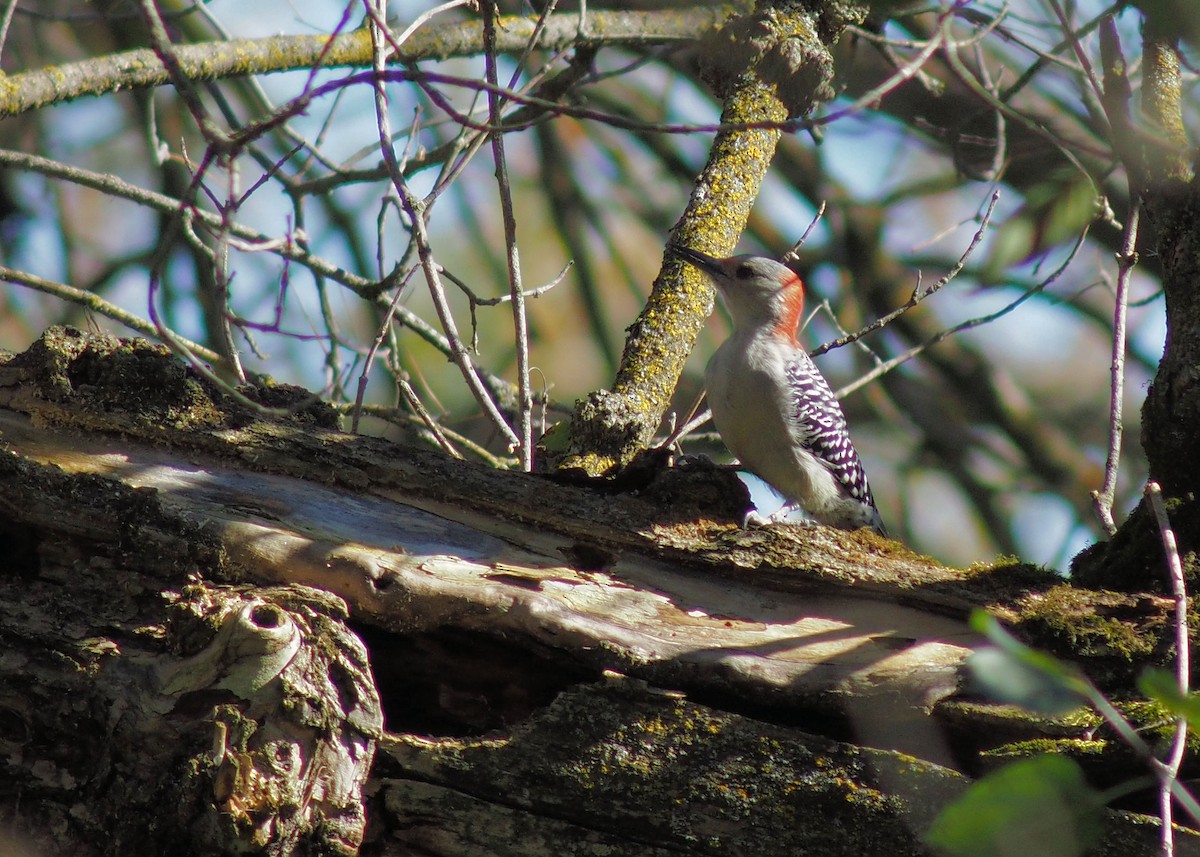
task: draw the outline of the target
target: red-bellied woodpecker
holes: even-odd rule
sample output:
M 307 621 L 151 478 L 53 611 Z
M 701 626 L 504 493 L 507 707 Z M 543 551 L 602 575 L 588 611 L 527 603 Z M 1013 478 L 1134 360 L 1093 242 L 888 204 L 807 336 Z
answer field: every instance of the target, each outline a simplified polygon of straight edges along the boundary
M 707 397 L 713 420 L 725 444 L 744 466 L 784 496 L 787 504 L 769 520 L 780 520 L 797 507 L 818 523 L 848 529 L 870 526 L 883 535 L 885 531 L 859 457 L 848 432 L 845 416 L 824 377 L 796 338 L 805 298 L 802 280 L 789 267 L 768 258 L 746 255 L 722 259 L 672 244 L 672 253 L 706 273 L 724 299 L 734 322 L 733 334 L 715 351 L 705 370 Z

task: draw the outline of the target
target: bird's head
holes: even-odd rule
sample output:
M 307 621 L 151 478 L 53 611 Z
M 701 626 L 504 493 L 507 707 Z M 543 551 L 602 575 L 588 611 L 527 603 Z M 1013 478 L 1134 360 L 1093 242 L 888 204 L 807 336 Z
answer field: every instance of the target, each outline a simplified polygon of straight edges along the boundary
M 708 276 L 726 303 L 736 328 L 747 331 L 765 328 L 794 341 L 804 307 L 804 289 L 801 279 L 791 268 L 777 261 L 761 256 L 747 255 L 719 258 L 688 248 L 672 244 L 668 248 L 674 255 L 696 267 Z

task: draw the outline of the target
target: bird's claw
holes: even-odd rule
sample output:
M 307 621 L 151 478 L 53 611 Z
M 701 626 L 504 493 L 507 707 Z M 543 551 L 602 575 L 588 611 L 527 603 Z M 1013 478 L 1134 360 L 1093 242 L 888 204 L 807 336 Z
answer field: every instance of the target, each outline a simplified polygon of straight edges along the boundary
M 765 516 L 753 509 L 748 511 L 742 520 L 742 529 L 767 527 L 784 522 L 798 524 L 802 526 L 815 526 L 816 522 L 806 518 L 795 520 L 789 520 L 789 516 L 799 507 L 795 504 L 787 503 L 769 516 Z
M 769 526 L 774 523 L 773 516 L 763 516 L 757 510 L 751 509 L 745 515 L 742 519 L 741 524 L 742 529 L 760 528 Z

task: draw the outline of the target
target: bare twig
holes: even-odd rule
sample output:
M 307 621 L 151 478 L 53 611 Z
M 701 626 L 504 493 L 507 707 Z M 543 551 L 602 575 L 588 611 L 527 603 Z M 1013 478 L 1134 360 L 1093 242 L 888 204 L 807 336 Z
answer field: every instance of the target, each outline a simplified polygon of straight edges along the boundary
M 368 378 L 373 365 L 375 356 L 390 328 L 396 308 L 406 291 L 406 284 L 416 270 L 415 266 L 410 270 L 396 290 L 377 332 L 367 353 L 357 386 L 355 402 L 351 414 L 351 433 L 357 434 L 360 416 Z
M 1011 312 L 1035 295 L 1041 293 L 1061 276 L 1070 266 L 1085 240 L 1088 230 L 1084 229 L 1078 237 L 1067 258 L 1051 275 L 1025 291 L 1022 295 L 995 312 L 970 319 L 941 331 L 927 340 L 884 362 L 858 379 L 834 392 L 839 399 L 849 395 L 895 368 L 922 353 L 929 348 L 962 331 L 987 324 Z
M 1035 119 L 1032 115 L 1012 107 L 1005 99 L 1005 93 L 998 96 L 987 88 L 966 65 L 952 46 L 942 54 L 959 80 L 985 103 L 1054 145 L 1062 157 L 1078 170 L 1081 175 L 1094 182 L 1092 175 L 1080 160 L 1079 153 L 1106 161 L 1111 155 L 1106 147 L 1088 146 L 1081 140 L 1072 140 L 1069 144 L 1061 139 L 1054 131 Z
M 519 250 L 516 239 L 516 225 L 502 133 L 492 133 L 491 139 L 497 184 L 500 200 L 514 325 L 519 395 L 517 429 L 519 440 L 518 456 L 523 470 L 529 473 L 533 466 L 532 419 L 533 411 L 533 400 L 529 367 L 529 331 L 522 284 Z M 495 85 L 497 81 L 496 58 L 496 8 L 494 0 L 483 0 L 482 4 L 485 66 L 485 76 L 489 83 Z M 500 125 L 502 102 L 494 91 L 488 93 L 489 115 L 493 125 Z M 541 30 L 540 25 L 533 35 L 535 39 Z
M 1163 503 L 1161 489 L 1157 482 L 1151 481 L 1146 486 L 1145 493 L 1151 504 L 1160 532 L 1167 561 L 1168 573 L 1175 602 L 1176 675 L 1177 689 L 1181 697 L 1186 697 L 1190 690 L 1190 649 L 1187 613 L 1188 603 L 1185 580 L 1176 540 Z M 1171 746 L 1166 759 L 1153 765 L 1159 784 L 1159 801 L 1162 826 L 1162 855 L 1172 857 L 1174 850 L 1172 815 L 1172 795 L 1186 748 L 1187 738 L 1187 718 L 1181 715 L 1176 718 L 1176 727 Z
M 509 469 L 515 461 L 495 455 L 469 438 L 454 431 L 448 427 L 435 422 L 438 430 L 451 444 L 464 450 L 497 469 Z M 365 404 L 362 409 L 364 414 L 404 426 L 429 425 L 419 416 L 393 407 Z M 347 404 L 333 404 L 334 408 L 345 415 L 353 405 Z
M 1102 100 L 1104 96 L 1104 92 L 1099 80 L 1096 75 L 1088 55 L 1083 46 L 1078 34 L 1072 27 L 1068 17 L 1059 0 L 1048 0 L 1050 6 L 1059 20 L 1065 39 L 1071 48 L 1083 72 L 1084 77 L 1096 98 Z
M 1132 92 L 1114 18 L 1110 15 L 1102 18 L 1099 32 L 1104 80 L 1102 89 L 1089 66 L 1088 77 L 1097 94 L 1109 127 L 1113 146 L 1127 168 L 1130 211 L 1122 232 L 1122 246 L 1116 257 L 1117 272 L 1113 319 L 1108 448 L 1104 478 L 1101 488 L 1092 492 L 1094 507 L 1104 529 L 1111 536 L 1117 531 L 1112 511 L 1116 490 L 1123 432 L 1123 408 L 1128 296 L 1131 273 L 1137 262 L 1137 244 L 1142 203 L 1139 188 L 1143 185 L 1141 159 L 1132 130 L 1131 110 Z M 1064 28 L 1068 30 L 1066 16 L 1056 1 L 1053 6 Z M 1071 44 L 1078 55 L 1083 50 L 1077 38 Z
M 474 0 L 449 0 L 417 16 L 410 25 L 392 41 L 393 50 L 397 50 L 422 26 L 437 15 L 454 8 L 472 3 Z
M 300 404 L 289 408 L 273 408 L 265 406 L 251 399 L 235 386 L 215 373 L 199 358 L 199 354 L 192 350 L 188 341 L 176 335 L 163 321 L 158 315 L 156 303 L 159 279 L 156 272 L 152 271 L 150 277 L 148 303 L 149 314 L 155 329 L 154 338 L 163 343 L 190 366 L 196 373 L 210 382 L 238 404 L 255 414 L 266 417 L 275 418 L 281 417 L 320 399 L 320 394 L 314 395 Z
M 673 427 L 664 440 L 659 444 L 659 448 L 668 449 L 675 445 L 711 419 L 712 415 L 710 409 L 706 407 L 701 410 L 700 406 L 705 400 L 702 394 L 693 405 L 683 423 Z
M 484 385 L 467 350 L 463 345 L 440 280 L 439 267 L 433 259 L 426 222 L 428 205 L 415 197 L 399 167 L 391 142 L 392 136 L 383 70 L 389 44 L 383 32 L 386 28 L 383 21 L 386 4 L 385 0 L 378 0 L 384 8 L 376 8 L 373 0 L 366 0 L 365 4 L 370 18 L 374 49 L 374 64 L 373 77 L 377 123 L 381 153 L 401 203 L 411 222 L 413 237 L 429 289 L 450 350 L 450 357 L 459 368 L 469 389 L 482 409 L 511 447 L 520 447 L 520 440 L 509 425 Z
M 980 225 L 968 246 L 954 266 L 946 274 L 927 289 L 922 292 L 919 281 L 908 301 L 893 311 L 855 332 L 815 348 L 810 353 L 815 356 L 856 341 L 869 334 L 884 327 L 941 289 L 958 275 L 981 242 L 989 226 L 991 218 L 1001 193 L 997 188 L 992 194 L 988 205 L 980 221 Z
M 216 232 L 213 273 L 215 288 L 214 298 L 217 306 L 213 314 L 217 329 L 211 332 L 217 337 L 222 352 L 226 355 L 229 367 L 237 383 L 245 383 L 246 377 L 240 354 L 235 344 L 231 321 L 232 312 L 230 287 L 233 276 L 229 269 L 229 248 L 228 239 L 237 208 L 239 174 L 236 158 L 223 158 L 227 190 L 225 198 L 218 207 L 222 225 Z
M 8 32 L 13 16 L 17 6 L 17 0 L 8 0 L 3 13 L 3 17 L 0 21 L 0 55 L 2 55 L 5 44 L 6 46 Z
M 1141 200 L 1133 195 L 1131 209 L 1123 231 L 1122 248 L 1117 257 L 1118 269 L 1113 320 L 1108 449 L 1103 483 L 1100 489 L 1092 492 L 1095 509 L 1103 527 L 1110 536 L 1117 531 L 1112 512 L 1116 489 L 1123 433 L 1123 410 L 1127 316 L 1129 285 L 1132 271 L 1137 261 L 1136 249 L 1141 206 Z
M 511 301 L 512 297 L 511 293 L 489 298 L 479 297 L 467 283 L 447 269 L 439 265 L 439 272 L 458 287 L 465 294 L 472 305 L 481 306 L 494 306 Z M 560 272 L 550 282 L 536 288 L 523 291 L 522 296 L 526 298 L 538 298 L 561 283 L 572 266 L 573 262 L 568 262 Z
M 798 251 L 804 245 L 811 234 L 826 212 L 827 204 L 825 200 L 822 200 L 813 218 L 810 223 L 796 243 L 779 259 L 786 264 L 790 264 L 795 262 L 799 259 Z
M 557 10 L 558 0 L 548 0 L 541 9 L 533 32 L 521 52 L 509 81 L 509 88 L 513 88 L 520 77 L 530 56 L 538 46 L 552 16 Z M 486 63 L 488 55 L 495 56 L 497 52 L 496 37 L 497 39 L 496 24 L 498 10 L 497 5 L 493 2 L 489 13 L 486 2 L 481 9 L 483 16 L 483 38 L 485 61 Z M 581 7 L 579 27 L 582 35 L 586 13 L 586 4 Z M 493 78 L 488 78 L 492 83 L 497 81 Z
M 162 214 L 173 214 L 186 204 L 179 199 L 139 187 L 114 176 L 67 165 L 47 158 L 16 151 L 0 149 L 0 164 L 33 171 L 51 178 L 60 179 L 145 206 Z M 271 251 L 301 264 L 314 272 L 347 287 L 362 297 L 374 297 L 378 290 L 378 283 L 345 270 L 332 262 L 311 253 L 299 243 L 285 242 L 281 245 L 259 232 L 239 224 L 233 224 L 231 234 L 254 244 L 268 246 Z M 214 230 L 221 228 L 221 217 L 216 214 L 193 207 L 189 210 L 196 221 Z
M 884 97 L 921 72 L 923 67 L 944 44 L 945 34 L 944 28 L 939 27 L 935 35 L 926 42 L 921 51 L 904 65 L 900 67 L 882 83 L 861 96 L 849 105 L 817 118 L 811 123 L 815 126 L 830 124 L 846 116 L 859 113 L 875 105 Z
M 229 136 L 212 121 L 197 92 L 192 77 L 185 70 L 174 50 L 166 26 L 161 17 L 155 0 L 141 0 L 142 18 L 146 26 L 151 47 L 169 76 L 171 83 L 188 109 L 209 146 L 218 146 L 224 150 L 230 142 Z
M 444 429 L 432 416 L 422 402 L 408 380 L 402 377 L 398 377 L 397 386 L 406 403 L 413 411 L 426 427 L 439 447 L 445 452 L 455 458 L 460 460 L 464 457 L 449 439 Z
M 1001 11 L 995 15 L 989 23 L 969 38 L 959 41 L 950 38 L 949 25 L 956 12 L 966 4 L 965 0 L 957 0 L 950 8 L 939 16 L 937 29 L 934 35 L 924 43 L 921 50 L 910 60 L 899 68 L 882 83 L 858 98 L 851 104 L 815 119 L 811 122 L 815 126 L 825 125 L 873 106 L 883 98 L 909 80 L 920 75 L 924 66 L 943 46 L 948 54 L 954 54 L 959 48 L 977 44 L 1001 24 L 1007 14 L 1007 2 Z
M 143 335 L 158 339 L 158 330 L 154 324 L 130 313 L 106 301 L 94 293 L 42 278 L 35 275 L 0 265 L 0 281 L 21 285 L 78 305 L 98 314 L 109 318 Z M 178 341 L 189 350 L 206 361 L 217 362 L 221 359 L 217 353 L 185 338 L 177 336 Z

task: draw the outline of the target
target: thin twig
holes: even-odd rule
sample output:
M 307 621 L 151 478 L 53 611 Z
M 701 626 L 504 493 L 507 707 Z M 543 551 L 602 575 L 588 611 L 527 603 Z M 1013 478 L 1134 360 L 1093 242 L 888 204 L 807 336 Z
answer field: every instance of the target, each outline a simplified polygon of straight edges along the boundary
M 869 334 L 884 327 L 941 289 L 959 274 L 984 237 L 1001 192 L 997 188 L 992 194 L 988 205 L 982 217 L 979 227 L 968 246 L 959 259 L 949 272 L 925 290 L 921 290 L 919 281 L 907 302 L 884 316 L 855 332 L 815 348 L 810 353 L 815 356 L 856 341 Z
M 421 401 L 416 392 L 405 378 L 399 377 L 397 383 L 398 388 L 404 400 L 426 427 L 439 447 L 450 456 L 460 460 L 464 458 L 462 454 L 448 438 L 442 426 L 435 420 Z
M 1158 770 L 1166 765 L 1154 755 L 1154 750 L 1146 741 L 1140 733 L 1103 693 L 1086 679 L 1081 679 L 1081 693 L 1105 721 L 1130 748 L 1137 757 L 1149 764 L 1169 792 L 1191 819 L 1194 824 L 1200 824 L 1200 804 L 1184 785 L 1174 777 L 1166 777 Z
M 918 75 L 924 66 L 943 45 L 946 31 L 940 27 L 933 38 L 929 39 L 921 51 L 907 63 L 900 67 L 883 82 L 858 98 L 851 104 L 812 120 L 813 127 L 830 124 L 846 116 L 856 114 L 874 106 L 882 99 L 910 79 Z
M 701 411 L 701 406 L 707 400 L 703 391 L 696 399 L 682 423 L 677 425 L 673 425 L 665 438 L 657 447 L 663 449 L 668 449 L 676 445 L 695 430 L 712 418 L 711 410 L 706 406 Z M 677 418 L 673 411 L 671 416 L 672 422 Z
M 236 194 L 237 172 L 234 154 L 240 144 L 214 122 L 196 90 L 193 80 L 185 74 L 155 0 L 141 0 L 142 19 L 152 48 L 169 75 L 173 86 L 194 120 L 207 144 L 204 154 L 194 169 L 188 191 L 163 231 L 151 276 L 153 281 L 165 265 L 171 238 L 182 228 L 186 237 L 191 237 L 191 218 L 187 211 L 201 191 L 209 195 L 219 212 L 214 250 L 208 251 L 213 263 L 213 291 L 210 309 L 207 313 L 208 332 L 222 357 L 220 365 L 236 384 L 246 383 L 246 376 L 232 331 L 229 308 L 228 248 L 225 241 L 233 222 Z M 214 198 L 204 183 L 205 175 L 214 164 L 227 170 L 229 190 L 224 201 Z M 154 321 L 156 309 L 151 306 L 149 314 Z
M 238 179 L 237 158 L 224 158 L 224 165 L 227 178 L 227 194 L 218 207 L 222 224 L 215 237 L 213 274 L 215 289 L 214 297 L 217 305 L 214 313 L 217 329 L 210 332 L 217 337 L 222 352 L 226 354 L 230 370 L 237 383 L 245 383 L 246 376 L 239 351 L 235 343 L 231 320 L 232 313 L 230 288 L 233 276 L 229 269 L 229 249 L 228 238 L 237 207 Z
M 1059 0 L 1049 0 L 1050 6 L 1058 18 L 1067 42 L 1073 51 L 1087 81 L 1093 93 L 1099 101 L 1104 99 L 1104 91 L 1078 35 L 1072 27 L 1068 18 Z
M 474 455 L 496 469 L 509 469 L 514 463 L 514 459 L 508 459 L 495 455 L 469 438 L 445 426 L 435 422 L 439 431 L 444 435 L 447 440 Z M 413 425 L 420 421 L 422 425 L 428 425 L 420 417 L 393 407 L 367 404 L 363 406 L 363 414 L 398 424 Z M 335 404 L 331 406 L 344 415 L 352 406 L 348 404 Z
M 971 0 L 958 0 L 939 17 L 937 31 L 933 37 L 926 41 L 921 51 L 904 65 L 900 67 L 882 83 L 858 98 L 851 104 L 812 120 L 812 124 L 817 127 L 831 123 L 848 115 L 858 113 L 877 104 L 884 97 L 910 79 L 918 76 L 925 65 L 939 49 L 945 47 L 947 54 L 953 54 L 960 48 L 977 44 L 998 27 L 1007 15 L 1007 2 L 985 27 L 967 39 L 956 41 L 950 37 L 949 25 L 956 12 Z
M 286 416 L 311 404 L 320 400 L 322 394 L 315 394 L 296 405 L 289 408 L 271 408 L 251 399 L 235 386 L 214 372 L 200 360 L 187 341 L 175 334 L 159 317 L 156 304 L 159 279 L 156 272 L 151 271 L 149 286 L 148 307 L 150 316 L 155 328 L 154 338 L 160 341 L 185 362 L 199 375 L 207 380 L 235 402 L 255 414 L 266 417 L 275 418 Z
M 0 265 L 0 281 L 24 286 L 81 306 L 100 315 L 107 317 L 143 335 L 157 339 L 159 333 L 154 324 L 130 313 L 106 301 L 94 293 L 42 278 L 32 274 Z M 189 350 L 209 362 L 220 362 L 220 356 L 214 351 L 177 335 L 178 341 Z
M 479 306 L 494 306 L 511 301 L 512 297 L 511 293 L 489 298 L 480 297 L 460 278 L 447 269 L 439 265 L 439 272 L 458 287 L 467 297 L 471 304 Z M 569 261 L 562 270 L 548 283 L 533 289 L 526 290 L 521 293 L 524 298 L 538 298 L 561 283 L 573 265 L 573 261 Z
M 407 41 L 420 27 L 437 15 L 457 7 L 470 4 L 474 0 L 451 0 L 428 10 L 421 14 L 401 33 L 391 42 L 394 50 L 398 50 L 400 45 Z
M 1051 673 L 1056 683 L 1060 683 L 1092 707 L 1134 754 L 1151 768 L 1167 795 L 1167 804 L 1173 798 L 1195 823 L 1200 823 L 1200 804 L 1187 788 L 1179 782 L 1176 752 L 1181 756 L 1183 748 L 1174 746 L 1167 763 L 1158 759 L 1154 750 L 1141 733 L 1099 688 L 1076 667 L 1065 665 L 1054 667 Z M 1186 589 L 1175 538 L 1161 502 L 1161 488 L 1151 481 L 1145 489 L 1159 523 L 1176 601 L 1175 621 L 1177 650 L 1176 654 L 1177 692 L 1187 695 L 1189 684 L 1189 658 Z M 1034 651 L 1002 631 L 1007 641 L 1001 644 L 1010 651 L 1021 654 L 1022 659 L 1040 672 L 1047 669 L 1040 661 L 1027 660 Z M 1170 808 L 1165 812 L 1164 827 L 1170 827 Z M 1170 836 L 1163 835 L 1164 847 L 1170 847 Z
M 539 44 L 552 16 L 557 10 L 558 0 L 550 0 L 543 5 L 533 31 L 516 63 L 508 84 L 509 88 L 513 88 L 519 79 L 530 56 Z M 498 10 L 496 5 L 493 1 L 490 6 L 491 12 L 486 11 L 488 6 L 484 5 L 483 37 L 485 60 L 490 51 L 494 56 L 497 50 L 496 43 L 496 17 Z M 585 7 L 580 13 L 580 27 L 586 12 Z M 490 25 L 491 34 L 487 33 Z M 490 82 L 497 82 L 492 77 Z M 492 118 L 499 119 L 498 115 Z
M 516 238 L 516 225 L 502 133 L 492 133 L 491 139 L 497 184 L 501 207 L 514 327 L 519 395 L 517 429 L 520 442 L 518 455 L 523 471 L 530 472 L 533 466 L 532 419 L 533 413 L 533 399 L 529 367 L 529 331 L 522 284 L 519 250 Z M 497 84 L 496 53 L 496 6 L 494 0 L 482 0 L 485 77 L 491 85 Z M 489 114 L 492 124 L 498 126 L 501 120 L 502 102 L 495 92 L 488 91 Z M 541 32 L 540 21 L 533 38 Z
M 382 32 L 386 30 L 381 9 L 374 8 L 372 0 L 367 0 L 366 5 L 371 21 L 374 51 L 374 81 L 375 103 L 381 153 L 402 205 L 412 224 L 412 234 L 436 310 L 451 351 L 451 358 L 459 368 L 472 394 L 510 446 L 519 447 L 521 442 L 509 425 L 484 385 L 467 351 L 463 346 L 440 280 L 438 267 L 433 258 L 425 219 L 428 209 L 425 203 L 416 199 L 399 167 L 391 142 L 391 130 L 384 73 L 388 43 Z
M 405 286 L 417 268 L 413 267 L 396 290 L 377 332 L 367 353 L 357 386 L 354 406 L 351 412 L 351 434 L 357 434 L 364 396 L 369 374 L 374 362 L 375 356 L 390 328 L 396 308 L 406 291 Z
M 29 170 L 51 178 L 61 179 L 111 196 L 128 200 L 166 215 L 173 215 L 186 204 L 179 199 L 139 187 L 112 175 L 94 172 L 35 155 L 0 148 L 0 164 L 20 169 Z M 230 234 L 256 244 L 262 244 L 275 253 L 305 266 L 318 275 L 324 276 L 350 289 L 361 297 L 373 298 L 378 293 L 377 282 L 350 272 L 324 258 L 310 253 L 300 242 L 271 243 L 278 241 L 240 224 L 234 224 Z M 221 219 L 217 214 L 192 206 L 189 213 L 198 223 L 215 230 L 221 228 Z
M 1080 160 L 1077 152 L 1105 161 L 1112 156 L 1108 148 L 1089 146 L 1081 140 L 1064 141 L 1051 129 L 1038 122 L 1029 114 L 1015 108 L 989 90 L 965 64 L 956 50 L 948 49 L 942 55 L 960 81 L 986 104 L 1008 117 L 1017 121 L 1036 135 L 1042 137 L 1055 146 L 1061 156 L 1070 163 L 1086 178 L 1095 184 L 1092 175 Z
M 1113 319 L 1108 450 L 1103 484 L 1099 490 L 1092 492 L 1095 510 L 1106 532 L 1111 536 L 1117 531 L 1112 512 L 1116 489 L 1123 433 L 1123 411 L 1128 295 L 1132 271 L 1137 261 L 1136 250 L 1141 207 L 1141 199 L 1135 195 L 1132 199 L 1131 209 L 1123 231 L 1122 246 L 1117 256 L 1118 269 Z
M 17 0 L 8 0 L 4 10 L 2 22 L 0 20 L 0 55 L 2 55 L 5 46 L 7 42 L 8 31 L 15 11 L 17 6 Z
M 1028 289 L 1020 296 L 1002 308 L 992 313 L 970 319 L 939 332 L 925 341 L 886 361 L 854 381 L 835 391 L 835 396 L 840 399 L 849 395 L 900 365 L 917 356 L 938 343 L 959 332 L 989 323 L 1011 312 L 1035 295 L 1041 293 L 1061 276 L 1069 267 L 1083 244 L 1089 231 L 1085 228 L 1078 237 L 1068 257 L 1050 276 Z
M 806 242 L 810 235 L 824 215 L 827 208 L 826 200 L 822 200 L 809 225 L 796 243 L 781 257 L 780 261 L 786 264 L 790 264 L 796 262 L 799 258 L 798 251 Z
M 1175 535 L 1169 521 L 1162 498 L 1161 486 L 1152 480 L 1146 486 L 1145 493 L 1151 504 L 1159 529 L 1167 562 L 1168 574 L 1175 603 L 1176 676 L 1178 693 L 1184 698 L 1190 693 L 1190 649 L 1187 613 L 1188 603 L 1185 580 Z M 1174 850 L 1172 813 L 1172 793 L 1185 752 L 1187 741 L 1187 718 L 1181 715 L 1176 718 L 1174 737 L 1166 759 L 1154 765 L 1154 771 L 1159 783 L 1159 802 L 1162 827 L 1161 833 L 1162 855 L 1172 857 Z
M 166 71 L 178 95 L 192 116 L 207 143 L 227 152 L 231 138 L 212 121 L 197 92 L 192 77 L 188 75 L 174 50 L 167 28 L 159 13 L 156 0 L 141 0 L 142 18 L 151 47 Z

